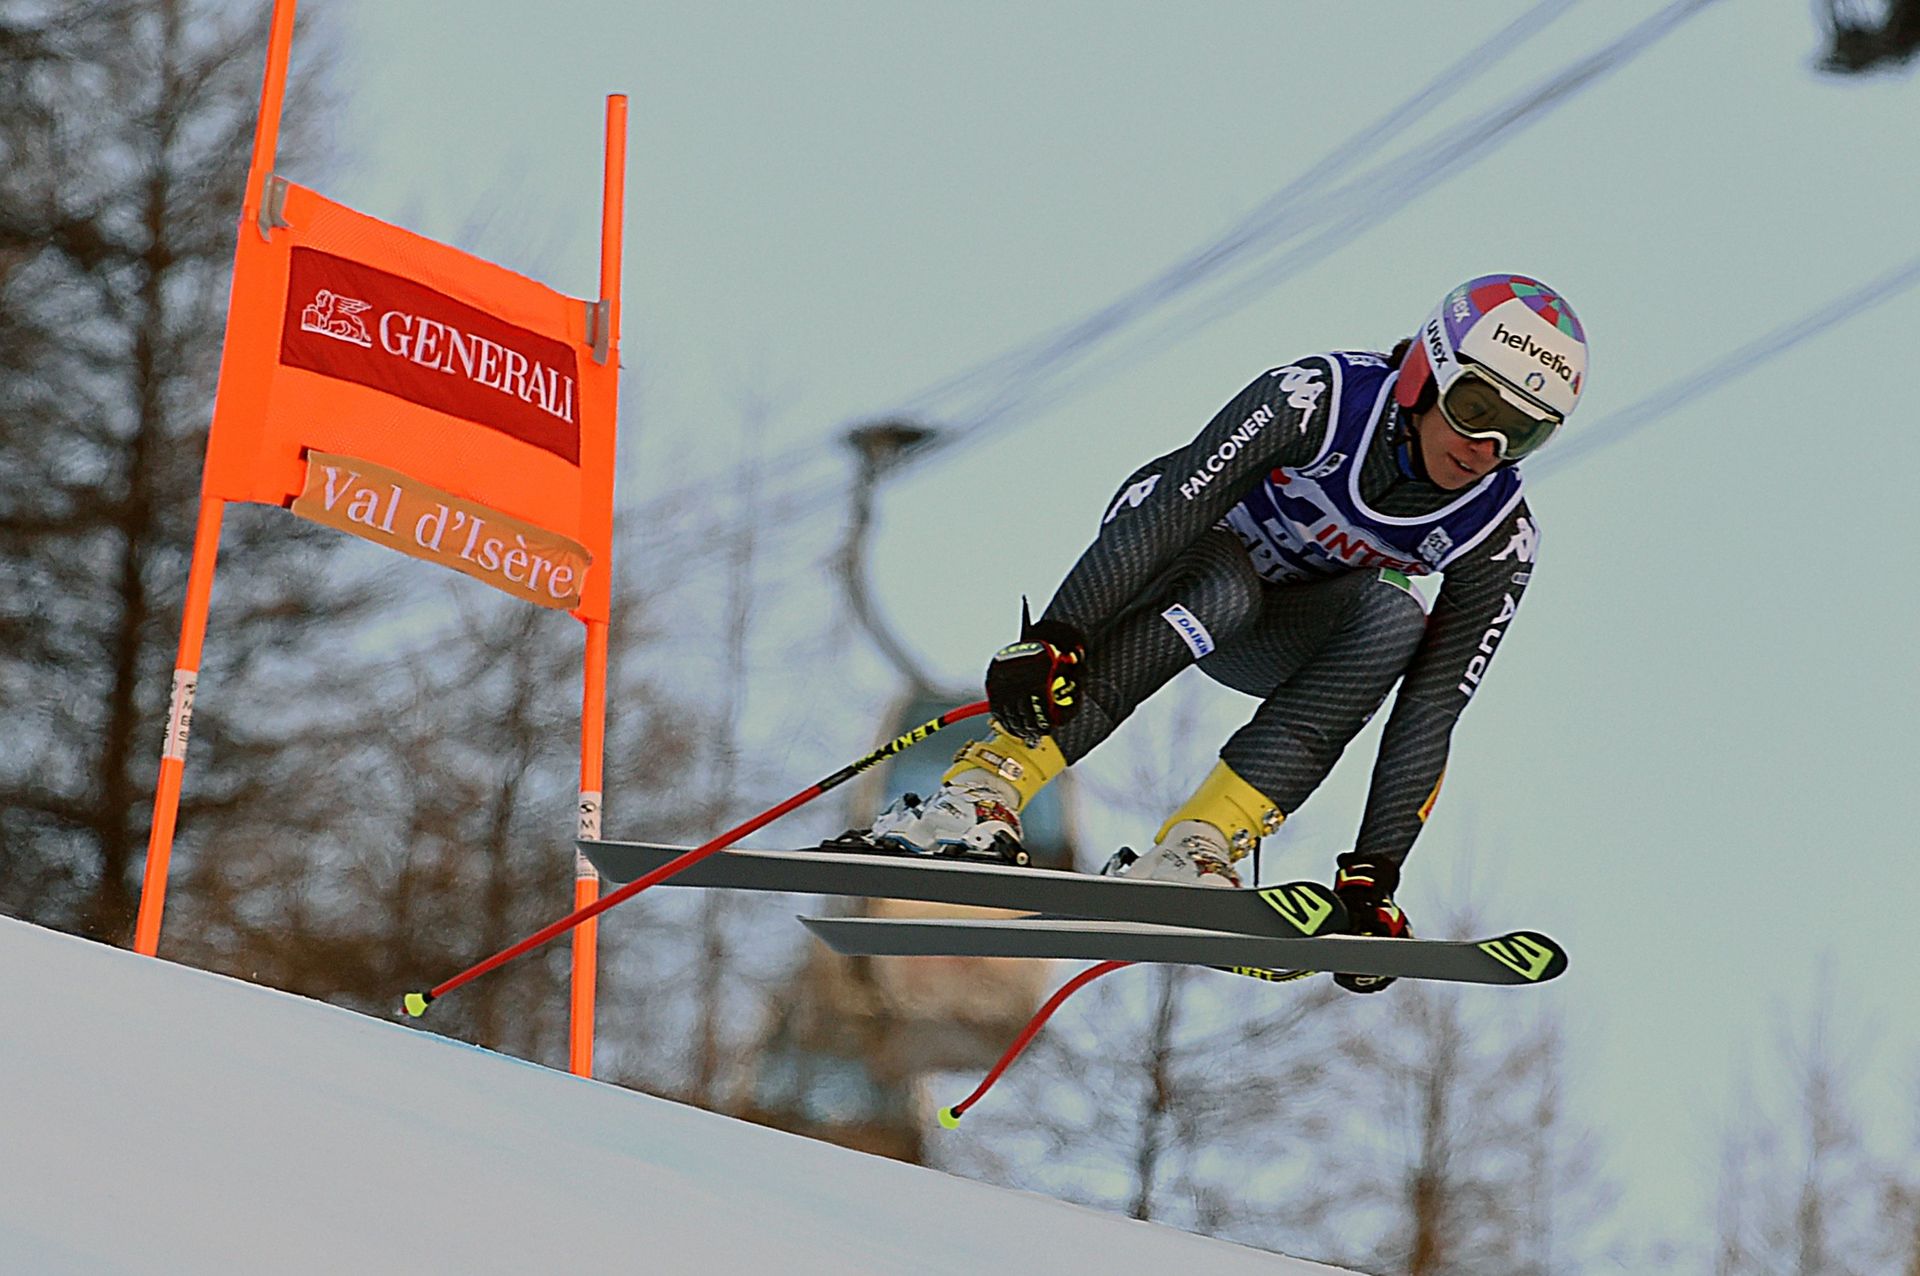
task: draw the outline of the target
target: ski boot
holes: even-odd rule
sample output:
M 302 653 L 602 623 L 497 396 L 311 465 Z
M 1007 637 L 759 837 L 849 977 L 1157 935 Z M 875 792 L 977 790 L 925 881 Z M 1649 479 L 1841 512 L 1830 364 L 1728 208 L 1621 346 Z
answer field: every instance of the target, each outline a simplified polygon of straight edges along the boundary
M 1410 938 L 1413 933 L 1405 914 L 1393 900 L 1392 893 L 1399 884 L 1399 866 L 1390 860 L 1357 852 L 1344 853 L 1336 857 L 1337 867 L 1333 887 L 1348 912 L 1350 933 L 1391 938 Z M 1335 974 L 1334 979 L 1339 986 L 1356 993 L 1377 993 L 1396 981 L 1392 977 L 1346 974 Z
M 1123 847 L 1102 870 L 1103 874 L 1217 887 L 1239 887 L 1243 884 L 1234 864 L 1256 852 L 1261 837 L 1277 832 L 1286 818 L 1275 804 L 1233 771 L 1224 760 L 1217 763 L 1192 796 L 1162 825 L 1153 848 L 1143 856 Z
M 1210 823 L 1191 819 L 1177 821 L 1165 830 L 1153 848 L 1143 855 L 1124 847 L 1114 854 L 1100 872 L 1104 875 L 1214 887 L 1238 888 L 1243 884 L 1234 864 L 1251 853 L 1251 844 L 1232 843 L 1222 831 Z
M 978 768 L 967 768 L 953 775 L 928 799 L 908 792 L 886 808 L 866 833 L 852 832 L 847 837 L 865 842 L 870 849 L 926 855 L 982 859 L 1026 867 L 1031 859 L 1022 845 L 1017 790 L 999 776 Z

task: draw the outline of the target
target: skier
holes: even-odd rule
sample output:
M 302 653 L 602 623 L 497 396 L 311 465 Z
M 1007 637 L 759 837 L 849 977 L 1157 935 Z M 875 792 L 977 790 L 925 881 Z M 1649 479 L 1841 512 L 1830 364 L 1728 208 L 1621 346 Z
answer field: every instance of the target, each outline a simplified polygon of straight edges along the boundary
M 1036 623 L 1023 608 L 1021 636 L 992 657 L 985 680 L 993 731 L 961 749 L 937 794 L 895 800 L 867 834 L 878 845 L 925 854 L 994 852 L 1019 841 L 1019 811 L 1051 778 L 1102 742 L 1137 706 L 1189 664 L 1261 702 L 1193 795 L 1166 819 L 1146 854 L 1118 853 L 1103 872 L 1228 888 L 1242 885 L 1237 865 L 1311 794 L 1398 680 L 1402 684 L 1384 732 L 1355 849 L 1337 856 L 1334 883 L 1357 933 L 1395 937 L 1413 933 L 1394 897 L 1403 862 L 1439 795 L 1452 730 L 1506 636 L 1533 569 L 1540 534 L 1514 465 L 1549 441 L 1578 402 L 1587 360 L 1583 327 L 1559 294 L 1525 275 L 1480 276 L 1446 294 L 1416 335 L 1387 354 L 1340 352 L 1305 357 L 1256 377 L 1192 442 L 1140 468 L 1123 483 L 1094 538 Z M 1430 617 L 1407 577 L 1433 572 L 1444 578 Z M 1376 992 L 1391 979 L 1339 976 L 1351 991 Z

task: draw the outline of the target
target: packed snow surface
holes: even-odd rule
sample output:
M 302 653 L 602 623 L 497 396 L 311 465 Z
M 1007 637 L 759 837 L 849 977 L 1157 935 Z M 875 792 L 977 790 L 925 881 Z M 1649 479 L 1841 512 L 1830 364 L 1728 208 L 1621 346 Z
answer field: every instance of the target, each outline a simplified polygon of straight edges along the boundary
M 0 1271 L 45 1273 L 368 1272 L 557 1272 L 570 1271 L 883 1273 L 1080 1272 L 1332 1273 L 1328 1268 L 859 1154 L 538 1067 L 308 1000 L 0 918 L 0 1091 L 6 1188 L 0 1195 Z

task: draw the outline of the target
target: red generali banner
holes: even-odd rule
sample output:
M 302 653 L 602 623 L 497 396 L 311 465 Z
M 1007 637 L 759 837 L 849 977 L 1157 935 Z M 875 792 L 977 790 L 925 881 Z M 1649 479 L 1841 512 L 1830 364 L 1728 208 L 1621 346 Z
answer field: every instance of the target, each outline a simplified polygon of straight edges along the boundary
M 487 312 L 399 276 L 315 249 L 292 249 L 280 354 L 280 363 L 383 391 L 429 409 L 490 427 L 577 465 L 579 458 L 578 371 L 575 351 L 564 343 L 500 320 Z
M 298 514 L 466 573 L 529 601 L 571 609 L 583 619 L 607 619 L 616 369 L 595 354 L 595 308 L 506 269 L 346 208 L 298 185 L 276 181 L 275 227 L 270 241 L 249 225 L 242 228 L 205 481 L 211 496 L 285 505 Z

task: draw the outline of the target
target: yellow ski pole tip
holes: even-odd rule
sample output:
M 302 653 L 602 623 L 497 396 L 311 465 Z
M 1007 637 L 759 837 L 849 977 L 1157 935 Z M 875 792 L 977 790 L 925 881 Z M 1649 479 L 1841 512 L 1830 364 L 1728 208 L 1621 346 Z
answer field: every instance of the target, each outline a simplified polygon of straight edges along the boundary
M 960 1121 L 960 1115 L 951 1107 L 944 1107 L 939 1110 L 938 1117 L 939 1124 L 944 1128 L 950 1130 L 957 1129 Z
M 423 1016 L 429 1004 L 429 999 L 423 994 L 416 992 L 410 992 L 403 998 L 403 1005 L 408 1017 L 419 1018 Z

